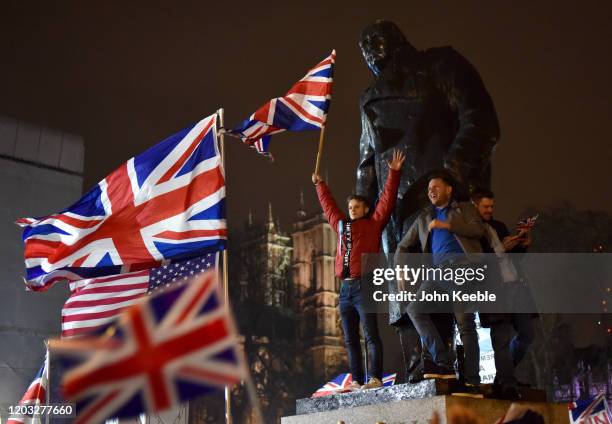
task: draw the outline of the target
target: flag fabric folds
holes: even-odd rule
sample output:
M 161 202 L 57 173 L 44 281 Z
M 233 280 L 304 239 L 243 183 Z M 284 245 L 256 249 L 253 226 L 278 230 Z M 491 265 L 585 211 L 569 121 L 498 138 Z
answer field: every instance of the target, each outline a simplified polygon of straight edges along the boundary
M 30 290 L 45 290 L 57 280 L 76 280 L 136 271 L 162 265 L 162 261 L 171 261 L 223 249 L 226 239 L 225 202 L 225 185 L 219 150 L 217 143 L 216 113 L 163 141 L 122 164 L 74 204 L 61 212 L 42 218 L 22 218 L 16 222 L 24 228 L 23 239 L 25 244 L 26 284 Z
M 334 49 L 330 55 L 315 66 L 282 97 L 274 98 L 262 106 L 253 114 L 239 125 L 231 130 L 226 131 L 231 135 L 238 137 L 245 143 L 255 148 L 258 152 L 271 158 L 269 150 L 270 136 L 285 131 L 298 131 L 317 130 L 323 128 L 331 99 L 334 66 L 336 53 Z
M 75 423 L 98 423 L 110 418 L 134 417 L 142 412 L 158 412 L 175 407 L 191 398 L 208 393 L 239 382 L 246 377 L 246 368 L 238 350 L 237 334 L 231 317 L 221 300 L 217 282 L 217 272 L 210 270 L 183 284 L 175 285 L 142 299 L 122 312 L 115 323 L 102 336 L 55 340 L 50 341 L 50 350 L 64 368 L 61 384 L 65 399 L 76 402 L 77 417 Z
M 29 405 L 47 405 L 47 395 L 49 388 L 49 380 L 48 375 L 49 371 L 48 366 L 48 350 L 44 362 L 41 367 L 19 402 L 18 405 L 22 406 Z M 41 424 L 41 416 L 37 416 L 31 417 L 20 414 L 10 415 L 5 424 Z
M 62 337 L 66 338 L 78 336 L 92 332 L 109 323 L 125 308 L 134 304 L 142 297 L 170 284 L 182 282 L 216 266 L 218 258 L 218 253 L 209 253 L 200 257 L 147 270 L 107 277 L 75 281 L 70 283 L 71 294 L 62 309 Z
M 610 412 L 604 393 L 602 393 L 597 396 L 593 396 L 583 400 L 570 403 L 568 407 L 570 424 L 589 424 L 593 423 L 610 424 L 612 423 L 612 415 Z
M 313 398 L 318 397 L 347 392 L 352 382 L 352 373 L 344 373 L 337 376 L 315 392 L 311 397 Z M 382 378 L 383 387 L 388 387 L 395 384 L 397 373 L 391 374 L 383 374 L 383 380 Z
M 537 215 L 530 217 L 527 218 L 518 222 L 517 225 L 517 230 L 528 230 L 532 229 L 535 225 L 539 215 L 538 213 Z

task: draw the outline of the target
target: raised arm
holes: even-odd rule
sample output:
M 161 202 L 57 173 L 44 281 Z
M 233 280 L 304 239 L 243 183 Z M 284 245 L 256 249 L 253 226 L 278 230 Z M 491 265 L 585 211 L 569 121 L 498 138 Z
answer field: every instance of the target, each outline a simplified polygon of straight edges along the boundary
M 328 187 L 318 174 L 313 173 L 312 180 L 315 185 L 318 198 L 324 213 L 334 231 L 337 231 L 337 225 L 340 220 L 346 220 L 346 216 L 338 207 Z
M 380 197 L 372 217 L 373 220 L 381 222 L 384 226 L 388 221 L 395 207 L 398 188 L 401 176 L 400 170 L 406 158 L 405 154 L 398 150 L 394 150 L 392 160 L 388 161 L 389 171 L 383 192 Z

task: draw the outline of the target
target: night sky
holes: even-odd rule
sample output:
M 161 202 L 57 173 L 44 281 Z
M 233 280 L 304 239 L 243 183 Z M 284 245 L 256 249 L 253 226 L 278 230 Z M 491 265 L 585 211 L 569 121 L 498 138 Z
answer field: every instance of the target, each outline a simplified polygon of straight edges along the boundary
M 417 49 L 452 45 L 477 67 L 496 105 L 502 134 L 493 162 L 493 187 L 498 197 L 498 216 L 511 224 L 526 207 L 543 208 L 567 200 L 580 209 L 602 209 L 612 213 L 610 190 L 610 136 L 612 3 L 599 1 L 575 2 L 387 2 L 290 2 L 286 1 L 158 2 L 2 2 L 0 8 L 0 114 L 79 134 L 85 138 L 85 190 L 131 156 L 224 106 L 227 126 L 237 124 L 268 99 L 281 95 L 310 68 L 335 48 L 337 52 L 334 92 L 328 121 L 323 172 L 327 171 L 332 189 L 342 199 L 353 189 L 360 129 L 358 99 L 372 78 L 362 59 L 357 43 L 360 30 L 377 17 L 394 20 Z M 295 215 L 300 187 L 305 191 L 306 209 L 312 212 L 318 208 L 310 179 L 315 160 L 318 132 L 280 134 L 273 138 L 272 151 L 277 161 L 271 164 L 235 139 L 227 139 L 228 208 L 230 228 L 240 226 L 251 208 L 256 219 L 264 220 L 271 200 L 285 230 Z

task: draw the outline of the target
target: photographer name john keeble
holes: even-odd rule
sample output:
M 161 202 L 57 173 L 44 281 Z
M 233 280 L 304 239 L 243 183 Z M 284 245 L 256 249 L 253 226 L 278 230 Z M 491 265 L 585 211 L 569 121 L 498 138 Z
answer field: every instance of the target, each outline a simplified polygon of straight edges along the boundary
M 465 293 L 461 290 L 452 290 L 450 293 L 445 291 L 441 292 L 435 290 L 429 291 L 421 291 L 415 292 L 405 291 L 400 291 L 396 293 L 384 293 L 383 291 L 377 290 L 372 293 L 373 301 L 380 302 L 456 302 L 495 302 L 497 299 L 497 295 L 486 290 L 482 291 L 478 290 L 472 293 Z

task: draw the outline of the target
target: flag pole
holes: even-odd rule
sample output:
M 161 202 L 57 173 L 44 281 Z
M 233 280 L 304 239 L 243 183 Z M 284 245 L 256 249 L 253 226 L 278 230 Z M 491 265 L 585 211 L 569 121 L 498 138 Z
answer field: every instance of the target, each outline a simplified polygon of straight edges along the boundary
M 222 256 L 222 273 L 225 307 L 226 311 L 229 311 L 229 294 L 228 271 L 228 257 L 227 244 L 226 247 L 223 251 Z M 226 424 L 232 424 L 233 420 L 231 410 L 231 393 L 230 386 L 225 386 L 224 392 L 225 398 L 225 420 Z M 225 147 L 224 143 L 225 139 L 225 131 L 219 131 L 219 139 L 222 168 L 225 175 Z M 224 129 L 224 109 L 220 108 L 217 112 L 218 114 L 219 126 Z
M 49 341 L 45 340 L 46 354 L 45 360 L 46 364 L 45 365 L 47 376 L 46 404 L 47 406 L 50 405 L 51 380 L 50 371 L 50 353 L 49 349 L 48 342 Z M 45 424 L 49 424 L 50 416 L 50 414 L 46 414 L 45 419 Z
M 263 420 L 263 416 L 256 390 L 251 377 L 250 372 L 246 372 L 247 376 L 245 383 L 249 399 L 254 410 L 256 421 L 260 424 L 265 424 Z M 228 269 L 228 248 L 223 250 L 222 262 L 223 286 L 226 312 L 230 313 L 229 296 Z M 232 424 L 233 419 L 231 412 L 231 395 L 230 386 L 225 386 L 225 392 L 226 424 Z M 225 172 L 225 152 L 224 137 L 225 131 L 219 132 L 220 151 L 223 171 Z M 219 127 L 224 128 L 224 109 L 221 108 L 217 110 L 219 117 Z M 246 355 L 244 355 L 244 363 L 247 364 Z
M 325 127 L 326 129 L 325 123 L 324 123 L 321 128 L 319 142 L 317 155 L 316 159 L 315 174 L 319 173 L 321 157 L 322 157 L 322 153 L 324 141 Z

